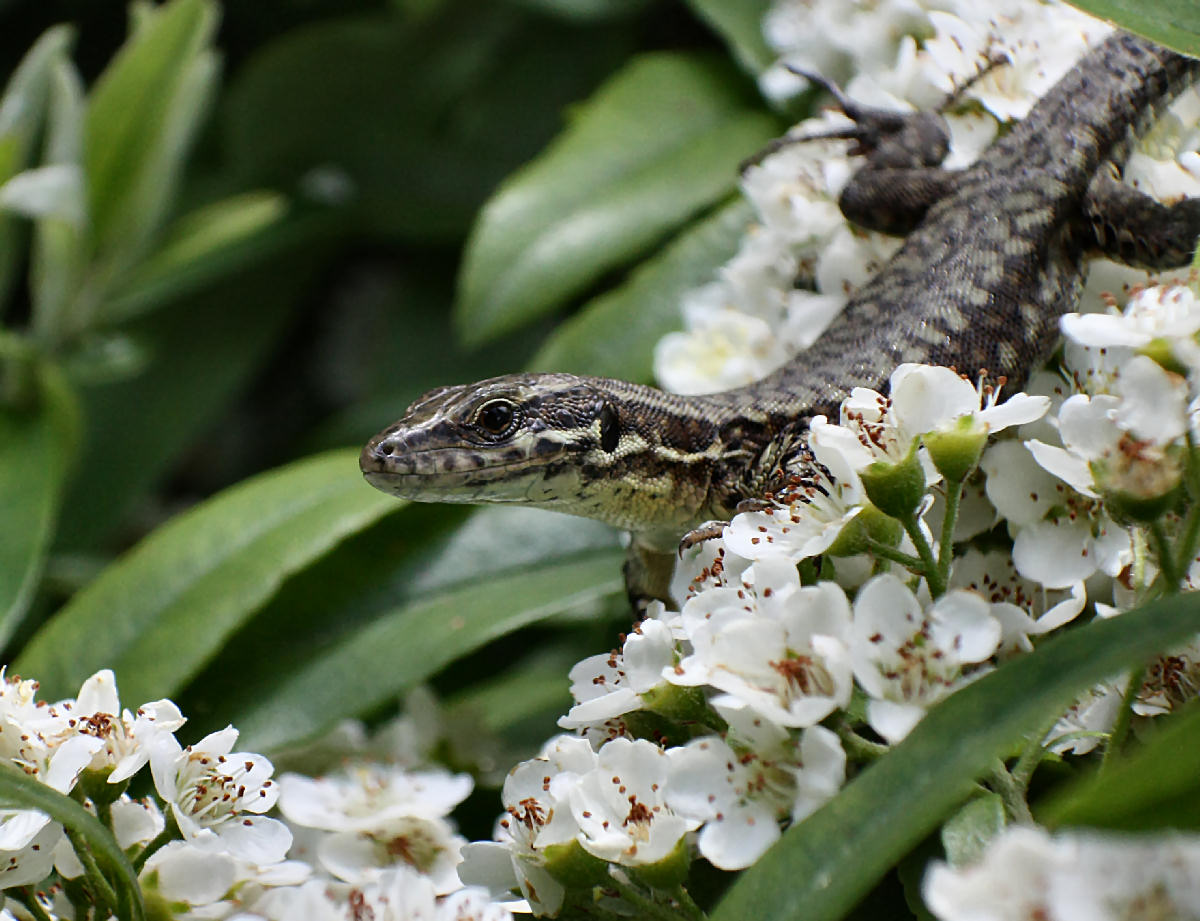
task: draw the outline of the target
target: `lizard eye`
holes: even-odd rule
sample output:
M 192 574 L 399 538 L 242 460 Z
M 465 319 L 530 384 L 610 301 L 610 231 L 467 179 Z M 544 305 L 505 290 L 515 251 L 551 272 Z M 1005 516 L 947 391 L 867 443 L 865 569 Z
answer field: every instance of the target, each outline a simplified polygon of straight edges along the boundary
M 515 417 L 515 405 L 507 400 L 498 399 L 487 402 L 479 410 L 476 415 L 476 423 L 486 432 L 495 436 L 503 435 L 511 426 Z

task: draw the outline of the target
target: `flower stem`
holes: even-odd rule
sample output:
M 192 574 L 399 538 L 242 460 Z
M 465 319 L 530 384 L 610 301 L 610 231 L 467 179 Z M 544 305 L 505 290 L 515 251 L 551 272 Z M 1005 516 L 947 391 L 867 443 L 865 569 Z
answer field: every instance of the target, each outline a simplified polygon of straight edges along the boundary
M 680 906 L 688 916 L 696 921 L 705 921 L 707 917 L 706 913 L 696 904 L 684 886 L 680 885 L 671 891 L 671 896 Z
M 1143 684 L 1145 673 L 1145 666 L 1135 670 L 1130 676 L 1128 685 L 1122 699 L 1122 703 L 1103 755 L 1100 768 L 1101 772 L 1111 767 L 1123 746 L 1131 724 L 1133 713 L 1133 704 Z
M 665 921 L 678 921 L 678 914 L 639 892 L 637 888 L 631 884 L 622 880 L 619 874 L 610 874 L 610 878 L 605 885 L 612 885 L 619 893 L 622 899 L 639 910 L 639 917 L 648 918 L 659 918 Z
M 32 886 L 22 886 L 8 890 L 7 894 L 12 897 L 24 907 L 35 921 L 52 921 L 51 917 L 43 908 L 37 898 Z
M 867 548 L 870 553 L 878 558 L 886 559 L 900 564 L 911 570 L 919 572 L 923 571 L 924 563 L 920 558 L 913 556 L 874 539 L 867 538 Z
M 1013 820 L 1023 825 L 1034 825 L 1035 821 L 1026 801 L 1026 790 L 1009 771 L 1001 759 L 996 759 L 988 778 L 990 787 L 1001 797 L 1006 811 Z
M 953 553 L 953 537 L 965 481 L 946 481 L 945 509 L 939 543 L 938 564 L 939 576 L 944 586 L 948 584 Z
M 1057 716 L 1046 725 L 1044 729 L 1032 736 L 1010 772 L 1014 780 L 1022 789 L 1027 790 L 1030 782 L 1035 771 L 1046 755 L 1047 746 L 1045 741 L 1057 722 Z
M 1172 595 L 1178 593 L 1181 580 L 1172 549 L 1165 533 L 1161 520 L 1155 520 L 1149 524 L 1149 530 L 1156 556 L 1165 581 L 1167 594 Z
M 89 888 L 102 909 L 112 913 L 117 909 L 119 902 L 115 891 L 100 869 L 91 851 L 83 837 L 67 826 L 65 832 L 77 856 L 84 868 Z
M 915 513 L 910 513 L 899 519 L 917 550 L 921 565 L 920 570 L 925 577 L 930 590 L 931 596 L 936 599 L 946 592 L 946 582 L 933 555 L 932 549 L 920 527 L 919 521 Z
M 887 745 L 870 741 L 864 738 L 843 722 L 837 729 L 837 733 L 848 755 L 855 761 L 866 762 L 872 761 L 886 754 L 891 748 Z
M 150 856 L 166 844 L 175 839 L 181 837 L 173 812 L 168 807 L 165 811 L 165 822 L 163 830 L 142 849 L 132 860 L 132 865 L 135 873 L 139 873 Z

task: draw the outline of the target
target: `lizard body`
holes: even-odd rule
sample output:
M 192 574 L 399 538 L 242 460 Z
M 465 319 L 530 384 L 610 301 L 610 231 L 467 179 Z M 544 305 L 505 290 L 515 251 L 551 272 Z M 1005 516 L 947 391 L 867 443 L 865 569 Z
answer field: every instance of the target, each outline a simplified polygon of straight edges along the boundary
M 880 389 L 900 362 L 930 362 L 1021 383 L 1057 339 L 1059 315 L 1075 308 L 1087 256 L 1101 254 L 1157 270 L 1187 264 L 1200 229 L 1200 198 L 1165 206 L 1118 182 L 1119 171 L 1134 138 L 1175 94 L 1200 75 L 1200 62 L 1120 32 L 1093 49 L 970 167 L 953 173 L 938 166 L 947 146 L 939 117 L 926 113 L 899 115 L 841 101 L 869 155 L 840 198 L 843 211 L 857 224 L 906 235 L 905 243 L 873 279 L 860 288 L 817 342 L 770 375 L 746 387 L 701 396 L 681 396 L 622 381 L 565 374 L 516 374 L 429 392 L 363 449 L 360 466 L 370 484 L 405 499 L 448 502 L 516 502 L 596 518 L 632 532 L 641 560 L 632 579 L 651 583 L 648 594 L 664 595 L 663 577 L 651 558 L 674 550 L 682 534 L 704 520 L 730 517 L 741 500 L 767 495 L 779 470 L 800 453 L 808 420 L 819 413 L 837 419 L 839 403 L 856 385 Z

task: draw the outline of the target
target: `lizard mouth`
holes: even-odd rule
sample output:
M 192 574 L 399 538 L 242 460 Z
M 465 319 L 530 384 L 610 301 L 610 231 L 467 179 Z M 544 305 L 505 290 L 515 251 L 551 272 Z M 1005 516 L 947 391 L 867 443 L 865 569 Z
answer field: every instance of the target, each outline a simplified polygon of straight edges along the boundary
M 397 497 L 417 501 L 462 502 L 495 501 L 527 501 L 531 483 L 552 476 L 555 465 L 551 459 L 529 455 L 511 448 L 503 453 L 452 448 L 444 448 L 386 453 L 371 442 L 360 455 L 360 469 L 369 485 Z

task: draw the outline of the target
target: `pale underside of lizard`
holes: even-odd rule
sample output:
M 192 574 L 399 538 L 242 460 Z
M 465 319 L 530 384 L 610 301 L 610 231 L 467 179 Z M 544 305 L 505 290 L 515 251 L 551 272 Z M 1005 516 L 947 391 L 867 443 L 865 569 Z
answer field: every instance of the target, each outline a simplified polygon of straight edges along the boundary
M 633 533 L 627 579 L 632 595 L 665 598 L 670 557 L 683 534 L 705 520 L 730 518 L 741 500 L 765 498 L 801 455 L 808 421 L 818 414 L 837 419 L 840 401 L 857 385 L 879 389 L 902 362 L 938 364 L 1020 384 L 1058 338 L 1058 318 L 1077 304 L 1086 257 L 1103 255 L 1153 270 L 1185 266 L 1200 232 L 1200 198 L 1163 205 L 1118 181 L 1131 142 L 1177 93 L 1200 75 L 1200 63 L 1128 34 L 1116 34 L 1089 53 L 1015 125 L 964 171 L 940 168 L 947 147 L 943 123 L 935 113 L 902 115 L 846 104 L 866 158 L 839 200 L 844 213 L 858 225 L 906 236 L 904 244 L 872 280 L 859 289 L 817 342 L 766 378 L 742 388 L 700 396 L 680 396 L 623 381 L 563 374 L 517 374 L 430 391 L 365 446 L 360 465 L 368 483 L 399 497 L 419 501 L 524 504 L 595 518 Z

